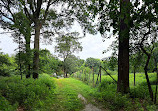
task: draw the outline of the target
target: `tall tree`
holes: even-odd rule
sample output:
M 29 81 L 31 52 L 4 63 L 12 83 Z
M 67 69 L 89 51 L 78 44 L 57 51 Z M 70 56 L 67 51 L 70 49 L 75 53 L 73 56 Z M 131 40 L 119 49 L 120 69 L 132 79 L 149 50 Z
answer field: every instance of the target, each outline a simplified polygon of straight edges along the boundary
M 65 60 L 63 60 L 64 64 L 64 69 L 63 67 L 64 71 L 64 77 L 67 77 L 67 71 L 68 73 L 66 65 L 66 60 L 68 57 L 69 56 L 73 53 L 79 51 L 83 50 L 82 49 L 82 47 L 79 41 L 78 42 L 79 38 L 79 33 L 73 32 L 72 33 L 68 33 L 64 35 L 65 34 L 62 34 L 58 37 L 57 37 L 56 41 L 57 39 L 57 44 L 55 48 L 56 52 L 58 52 L 60 57 L 61 57 Z
M 48 15 L 48 12 L 50 7 L 53 2 L 57 2 L 56 1 L 48 0 L 44 1 L 42 0 L 32 1 L 34 0 L 28 1 L 22 0 L 24 1 L 20 1 L 22 6 L 24 9 L 25 14 L 31 22 L 32 23 L 34 24 L 34 34 L 35 32 L 34 41 L 34 51 L 33 66 L 33 77 L 34 79 L 38 78 L 39 62 L 39 43 L 41 30 L 42 26 L 45 22 Z M 42 4 L 46 4 L 46 8 L 42 6 L 44 5 Z M 42 13 L 41 11 L 43 10 L 44 12 Z M 41 9 L 44 8 L 45 8 L 45 10 Z
M 18 1 L 14 0 L 10 1 L 11 0 L 2 0 L 0 3 L 1 8 L 0 11 L 0 18 L 1 24 L 0 24 L 3 29 L 10 29 L 8 30 L 13 31 L 12 36 L 14 37 L 14 41 L 18 42 L 19 38 L 22 36 L 24 37 L 25 41 L 25 50 L 27 58 L 25 59 L 26 71 L 27 71 L 26 73 L 27 77 L 30 77 L 30 58 L 31 60 L 30 53 L 30 46 L 31 32 L 32 28 L 31 27 L 31 23 L 23 12 L 21 7 Z
M 117 90 L 118 92 L 127 93 L 129 92 L 129 34 L 130 28 L 129 24 L 130 16 L 130 0 L 120 0 L 120 16 L 119 20 L 120 18 L 119 31 L 119 44 L 118 61 L 118 79 Z

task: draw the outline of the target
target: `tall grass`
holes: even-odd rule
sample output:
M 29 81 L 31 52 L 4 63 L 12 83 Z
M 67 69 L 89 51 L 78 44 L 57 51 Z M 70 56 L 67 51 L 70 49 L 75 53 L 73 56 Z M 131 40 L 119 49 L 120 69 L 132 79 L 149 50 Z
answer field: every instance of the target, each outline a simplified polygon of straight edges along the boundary
M 20 80 L 20 77 L 16 76 L 10 77 L 1 77 L 0 80 L 0 96 L 2 97 L 0 101 L 3 104 L 0 106 L 0 110 L 9 110 L 6 108 L 14 109 L 14 110 L 18 108 L 19 106 L 26 110 L 32 110 L 32 111 L 40 109 L 44 110 L 48 110 L 49 106 L 50 107 L 54 92 L 55 86 L 54 82 L 53 81 L 48 75 L 44 74 L 39 76 L 41 77 L 40 78 L 35 80 L 30 78 L 31 79 L 26 79 Z
M 146 81 L 145 74 L 143 73 L 137 73 L 136 76 L 136 84 L 134 87 L 134 76 L 131 72 L 129 80 L 130 82 L 130 93 L 126 95 L 122 95 L 118 93 L 117 92 L 117 84 L 112 80 L 110 76 L 106 75 L 102 75 L 102 82 L 97 85 L 96 86 L 97 74 L 95 74 L 94 79 L 95 83 L 94 81 L 96 87 L 98 90 L 92 94 L 99 102 L 103 103 L 105 107 L 107 107 L 111 110 L 126 110 L 130 111 L 141 110 L 149 110 L 153 111 L 156 110 L 157 106 L 152 103 L 150 98 Z M 156 74 L 154 73 L 150 73 L 149 76 L 150 81 L 152 85 L 153 92 L 155 93 L 155 88 Z M 82 80 L 86 83 L 92 86 L 92 74 L 85 74 L 87 75 L 91 75 L 86 77 L 88 78 L 87 80 L 81 79 Z M 114 79 L 117 80 L 117 75 L 115 74 L 111 74 Z M 85 78 L 84 76 L 81 78 Z M 78 75 L 80 75 L 79 73 Z

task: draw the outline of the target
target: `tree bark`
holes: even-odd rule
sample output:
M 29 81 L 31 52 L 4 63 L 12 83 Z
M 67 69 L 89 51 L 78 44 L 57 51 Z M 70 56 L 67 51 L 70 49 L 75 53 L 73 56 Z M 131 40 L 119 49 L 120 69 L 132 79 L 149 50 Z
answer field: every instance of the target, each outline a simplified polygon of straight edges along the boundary
M 154 104 L 156 104 L 157 98 L 157 91 L 158 79 L 158 74 L 157 63 L 157 59 L 154 55 L 154 59 L 156 72 L 157 76 L 156 74 L 157 78 L 156 76 L 156 86 L 155 93 Z
M 93 88 L 94 86 L 94 68 L 92 66 L 93 76 Z
M 151 100 L 153 101 L 153 93 L 149 79 L 148 74 L 148 66 L 151 55 L 148 55 L 148 60 L 147 58 L 146 64 L 144 68 L 146 78 L 148 87 Z
M 128 22 L 130 18 L 130 13 L 129 6 L 130 0 L 120 0 L 120 13 L 121 11 L 120 18 L 120 22 L 119 39 L 119 44 L 118 61 L 118 78 L 117 91 L 123 93 L 128 93 L 129 91 L 129 31 L 130 27 L 129 29 L 129 24 Z
M 64 69 L 63 67 L 64 71 L 64 78 L 67 78 L 66 65 L 65 60 L 66 62 L 66 58 L 64 58 Z
M 155 95 L 155 99 L 154 103 L 156 104 L 157 98 L 157 91 L 158 79 L 158 70 L 156 69 L 157 76 L 156 81 L 156 88 Z
M 26 50 L 26 65 L 27 69 L 25 70 L 27 70 L 26 74 L 26 78 L 30 78 L 31 76 L 31 63 L 30 65 L 31 58 L 31 54 L 30 50 L 31 52 L 30 45 L 30 38 L 32 37 L 27 37 L 29 38 L 25 38 L 26 42 L 26 46 L 25 44 Z
M 39 44 L 40 34 L 41 24 L 38 22 L 36 22 L 35 27 L 35 31 L 34 44 L 34 52 L 33 65 L 33 78 L 36 79 L 38 78 L 39 70 Z
M 136 70 L 134 66 L 134 87 L 135 85 L 135 79 L 136 75 L 135 77 Z

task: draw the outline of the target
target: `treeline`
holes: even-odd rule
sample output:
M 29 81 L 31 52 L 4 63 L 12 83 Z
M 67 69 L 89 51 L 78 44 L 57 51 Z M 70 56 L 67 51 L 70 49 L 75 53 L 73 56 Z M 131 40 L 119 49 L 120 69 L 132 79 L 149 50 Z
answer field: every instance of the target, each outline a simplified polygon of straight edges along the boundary
M 1 52 L 0 55 L 0 76 L 4 76 L 19 75 L 27 76 L 27 73 L 26 72 L 28 71 L 27 66 L 27 64 L 25 60 L 27 58 L 24 52 L 22 52 L 21 51 L 20 56 L 19 58 L 19 53 L 18 53 L 15 55 L 10 56 L 7 54 L 5 54 Z M 62 64 L 63 64 L 61 60 L 60 60 L 55 56 L 51 54 L 49 50 L 43 49 L 44 50 L 40 50 L 40 61 L 39 65 L 40 69 L 40 73 L 46 73 L 51 74 L 55 73 L 62 74 Z M 31 63 L 30 68 L 30 71 L 32 71 L 33 66 Z M 34 61 L 32 60 L 29 62 L 32 63 Z M 33 56 L 33 52 L 32 54 L 29 56 Z

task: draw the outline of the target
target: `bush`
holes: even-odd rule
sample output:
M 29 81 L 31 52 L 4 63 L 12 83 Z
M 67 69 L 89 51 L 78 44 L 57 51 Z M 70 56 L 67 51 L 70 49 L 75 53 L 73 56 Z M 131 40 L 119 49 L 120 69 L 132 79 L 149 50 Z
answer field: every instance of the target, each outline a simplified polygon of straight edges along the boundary
M 149 98 L 149 96 L 148 87 L 144 85 L 138 85 L 140 86 L 135 86 L 131 87 L 130 94 L 131 97 L 134 98 L 138 98 L 142 99 Z
M 34 110 L 39 108 L 43 108 L 43 106 L 45 110 L 47 106 L 46 104 L 49 101 L 45 102 L 47 98 L 52 98 L 54 93 L 55 85 L 53 81 L 53 80 L 50 79 L 50 77 L 44 74 L 45 75 L 40 75 L 42 76 L 38 79 L 36 80 L 29 78 L 31 79 L 26 79 L 20 80 L 20 78 L 18 77 L 4 77 L 0 79 L 0 92 L 2 95 L 2 96 L 6 98 L 6 100 L 10 102 L 12 106 L 14 103 L 18 103 L 19 106 L 24 106 L 26 110 Z M 50 100 L 49 102 L 51 102 Z
M 15 111 L 17 107 L 17 104 L 11 105 L 7 99 L 1 95 L 0 96 L 0 111 Z
M 99 93 L 98 91 L 94 93 L 95 98 L 99 101 L 105 104 L 105 107 L 107 107 L 111 110 L 114 111 L 122 109 L 128 109 L 129 106 L 131 106 L 131 103 L 129 98 L 128 95 L 121 95 L 121 94 L 116 92 L 117 86 L 116 88 L 116 84 L 115 84 L 112 79 L 104 79 L 98 87 Z

